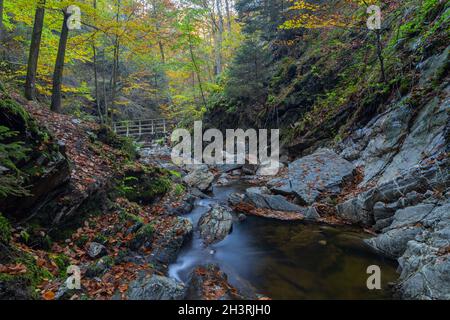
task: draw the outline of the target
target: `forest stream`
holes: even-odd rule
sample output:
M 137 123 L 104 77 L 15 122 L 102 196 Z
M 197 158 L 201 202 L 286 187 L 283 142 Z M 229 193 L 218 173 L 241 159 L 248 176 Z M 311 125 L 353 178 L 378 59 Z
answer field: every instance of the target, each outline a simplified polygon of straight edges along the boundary
M 243 292 L 251 291 L 268 296 L 273 299 L 390 299 L 389 282 L 393 282 L 398 276 L 395 263 L 374 253 L 362 240 L 369 236 L 356 228 L 331 226 L 292 221 L 284 221 L 250 216 L 240 223 L 235 216 L 232 233 L 219 243 L 205 247 L 196 229 L 193 238 L 181 251 L 176 262 L 169 266 L 169 276 L 185 282 L 189 280 L 189 275 L 196 266 L 212 263 L 218 265 L 228 276 L 229 283 Z M 211 198 L 197 200 L 193 211 L 187 216 L 196 226 L 199 219 L 213 203 L 226 204 L 228 196 L 233 192 L 244 191 L 248 186 L 238 181 L 226 186 L 214 186 Z M 382 290 L 368 290 L 366 286 L 367 277 L 366 268 L 374 264 L 380 266 L 382 273 Z

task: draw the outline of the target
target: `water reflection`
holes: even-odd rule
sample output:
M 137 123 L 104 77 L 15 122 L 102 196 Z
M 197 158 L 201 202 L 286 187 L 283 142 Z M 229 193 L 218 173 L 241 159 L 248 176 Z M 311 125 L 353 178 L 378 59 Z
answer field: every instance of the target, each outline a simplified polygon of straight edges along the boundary
M 249 216 L 244 222 L 234 222 L 233 232 L 221 242 L 208 248 L 204 247 L 197 233 L 192 241 L 183 249 L 176 263 L 170 266 L 169 275 L 183 281 L 187 281 L 189 274 L 198 264 L 216 263 L 227 273 L 232 284 L 244 290 L 252 290 L 275 299 L 372 299 L 391 298 L 387 283 L 395 280 L 398 276 L 395 264 L 373 253 L 361 240 L 366 236 L 353 228 L 339 228 L 294 222 L 286 222 Z M 245 189 L 241 184 L 229 187 L 217 187 L 214 191 L 214 199 L 200 200 L 194 210 L 188 217 L 196 224 L 200 217 L 213 202 L 225 202 L 230 193 Z M 366 268 L 373 264 L 380 265 L 382 273 L 382 290 L 368 290 L 366 286 L 367 275 Z M 215 250 L 214 254 L 210 254 L 211 248 Z

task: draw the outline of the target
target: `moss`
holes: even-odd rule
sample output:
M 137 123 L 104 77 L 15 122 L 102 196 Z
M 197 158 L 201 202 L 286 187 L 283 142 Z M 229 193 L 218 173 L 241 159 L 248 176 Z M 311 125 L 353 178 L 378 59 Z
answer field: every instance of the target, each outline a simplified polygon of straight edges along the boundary
M 135 142 L 130 138 L 118 136 L 113 130 L 106 126 L 102 126 L 97 132 L 97 138 L 102 142 L 112 147 L 120 150 L 131 160 L 137 159 L 139 156 Z
M 155 168 L 144 167 L 137 170 L 130 170 L 126 172 L 126 176 L 120 181 L 117 184 L 116 189 L 120 196 L 126 197 L 129 201 L 147 204 L 151 203 L 159 197 L 169 192 L 172 188 L 172 182 L 168 171 Z
M 46 268 L 38 266 L 35 258 L 31 254 L 24 252 L 19 252 L 17 249 L 15 253 L 15 258 L 9 263 L 18 264 L 23 264 L 26 268 L 26 273 L 18 275 L 14 275 L 4 274 L 0 273 L 0 282 L 4 283 L 4 285 L 8 286 L 7 283 L 11 283 L 12 286 L 17 283 L 21 283 L 21 289 L 28 291 L 33 298 L 37 298 L 36 292 L 36 287 L 44 281 L 44 279 L 52 279 L 53 275 Z
M 67 256 L 63 254 L 59 254 L 57 255 L 50 255 L 50 257 L 55 264 L 57 265 L 60 277 L 65 278 L 67 275 L 67 268 L 70 264 L 70 258 Z
M 179 184 L 175 184 L 173 188 L 173 191 L 176 196 L 179 196 L 185 193 L 186 189 L 183 185 Z
M 0 213 L 0 242 L 3 243 L 9 243 L 9 242 L 11 238 L 11 226 L 8 220 Z
M 93 240 L 95 242 L 97 242 L 104 245 L 107 243 L 108 243 L 108 238 L 103 234 L 98 234 L 98 236 L 97 234 Z
M 143 218 L 140 217 L 134 214 L 122 210 L 120 213 L 119 217 L 122 222 L 133 222 L 131 223 L 136 224 L 138 223 L 143 224 L 144 222 Z
M 77 240 L 76 238 L 75 243 L 78 247 L 83 248 L 89 240 L 89 237 L 87 235 L 84 235 L 80 236 Z
M 139 230 L 138 234 L 139 234 L 146 237 L 147 238 L 152 238 L 154 233 L 154 226 L 151 224 L 146 224 Z

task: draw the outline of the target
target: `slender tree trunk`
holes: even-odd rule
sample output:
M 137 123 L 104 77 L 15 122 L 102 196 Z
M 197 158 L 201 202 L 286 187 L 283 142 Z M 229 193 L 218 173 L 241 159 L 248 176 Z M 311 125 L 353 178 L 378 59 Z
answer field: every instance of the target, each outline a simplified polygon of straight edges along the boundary
M 25 85 L 25 97 L 29 100 L 34 100 L 36 96 L 35 86 L 37 69 L 41 39 L 44 19 L 45 11 L 45 0 L 39 0 L 36 10 L 33 30 L 31 40 L 29 55 L 27 67 L 27 73 Z
M 380 30 L 376 30 L 377 48 L 377 55 L 380 63 L 381 75 L 381 81 L 385 83 L 386 82 L 386 78 L 385 71 L 383 54 L 382 53 L 383 49 L 381 41 L 381 32 Z
M 220 75 L 222 71 L 222 46 L 223 38 L 222 40 L 223 32 L 223 17 L 222 13 L 221 2 L 220 0 L 216 0 L 216 6 L 218 17 L 218 29 L 216 33 L 217 40 L 216 43 L 216 75 Z
M 229 0 L 225 0 L 225 4 L 227 19 L 227 24 L 228 32 L 230 35 L 232 31 L 231 24 L 231 16 L 230 11 Z
M 62 98 L 61 95 L 61 91 L 63 76 L 64 62 L 66 50 L 69 31 L 67 24 L 70 14 L 64 10 L 63 13 L 64 17 L 63 22 L 62 29 L 60 37 L 59 44 L 56 61 L 53 78 L 53 86 L 51 104 L 51 110 L 55 112 L 61 112 L 61 102 Z
M 105 77 L 103 77 L 103 87 L 104 105 L 104 122 L 107 123 L 108 123 L 108 106 L 107 93 Z M 105 50 L 103 48 L 103 56 L 104 62 L 106 59 Z
M 120 52 L 119 54 L 120 46 L 120 41 L 119 36 L 117 33 L 115 36 L 114 46 L 113 59 L 113 70 L 110 84 L 111 90 L 111 108 L 113 109 L 115 105 L 115 100 L 117 92 L 117 82 L 119 70 L 119 62 Z M 117 3 L 116 21 L 117 27 L 119 24 L 119 19 L 121 7 L 121 1 L 119 0 Z M 112 118 L 111 116 L 111 120 L 113 120 Z
M 3 11 L 4 5 L 3 0 L 0 0 L 0 44 L 3 40 L 4 31 L 3 20 Z M 3 43 L 2 46 L 3 48 Z
M 192 40 L 191 36 L 191 32 L 189 29 L 188 34 L 189 46 L 189 50 L 191 58 L 194 68 L 196 71 L 197 79 L 199 84 L 199 88 L 204 106 L 206 109 L 207 105 L 206 100 L 204 93 L 201 79 L 200 75 L 200 71 L 195 59 L 195 57 L 193 51 Z
M 100 99 L 99 91 L 98 76 L 97 52 L 95 40 L 95 36 L 92 41 L 93 58 L 94 68 L 94 72 L 95 92 L 95 97 L 97 109 L 97 112 L 101 123 L 103 123 L 103 115 L 101 110 Z M 97 6 L 97 1 L 93 0 L 93 7 L 96 14 Z

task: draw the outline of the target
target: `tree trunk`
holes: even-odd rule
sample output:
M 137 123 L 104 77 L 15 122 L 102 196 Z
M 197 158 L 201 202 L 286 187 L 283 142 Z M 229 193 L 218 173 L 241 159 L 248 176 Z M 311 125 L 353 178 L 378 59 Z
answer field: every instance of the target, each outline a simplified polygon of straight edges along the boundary
M 3 49 L 3 43 L 1 43 L 3 40 L 4 31 L 3 28 L 3 6 L 4 8 L 3 0 L 0 0 L 0 42 Z
M 61 112 L 61 89 L 63 77 L 64 62 L 66 50 L 69 31 L 67 24 L 70 15 L 64 9 L 63 13 L 64 17 L 57 55 L 54 72 L 53 79 L 53 86 L 51 104 L 51 110 L 55 112 Z
M 221 9 L 221 2 L 220 0 L 216 0 L 216 7 L 218 15 L 218 29 L 216 33 L 217 40 L 216 41 L 216 71 L 216 75 L 220 75 L 222 71 L 222 46 L 223 38 L 222 40 L 223 32 L 223 17 Z
M 111 79 L 110 83 L 111 97 L 111 109 L 113 110 L 115 106 L 115 102 L 117 91 L 117 82 L 119 70 L 119 59 L 120 55 L 119 51 L 120 47 L 120 41 L 119 36 L 117 33 L 115 36 L 114 46 L 113 59 L 113 67 Z M 119 25 L 119 21 L 121 6 L 121 0 L 117 1 L 116 23 L 118 27 Z M 111 121 L 113 121 L 112 117 L 111 116 Z
M 225 0 L 225 4 L 227 19 L 227 24 L 228 32 L 230 35 L 232 31 L 231 26 L 231 16 L 230 11 L 229 0 Z
M 196 72 L 197 78 L 199 85 L 199 89 L 201 94 L 202 100 L 203 103 L 205 108 L 207 107 L 206 98 L 204 93 L 201 79 L 200 74 L 200 70 L 196 62 L 195 57 L 193 51 L 192 38 L 191 34 L 191 30 L 188 31 L 189 50 L 191 58 L 194 68 Z
M 95 40 L 95 36 L 92 41 L 93 58 L 94 68 L 94 72 L 95 92 L 95 97 L 97 109 L 97 112 L 101 123 L 103 123 L 103 115 L 101 109 L 99 92 L 98 75 L 97 53 L 97 52 Z M 93 7 L 96 13 L 97 5 L 97 1 L 93 0 Z
M 382 53 L 383 50 L 381 40 L 381 32 L 380 30 L 376 30 L 377 48 L 377 55 L 380 63 L 381 75 L 381 81 L 385 83 L 386 82 L 386 78 L 384 64 L 384 59 Z
M 36 80 L 36 76 L 39 54 L 42 33 L 45 11 L 45 0 L 39 0 L 36 10 L 35 15 L 34 25 L 32 34 L 27 68 L 27 73 L 25 85 L 25 97 L 29 100 L 34 100 L 36 96 L 35 84 Z

